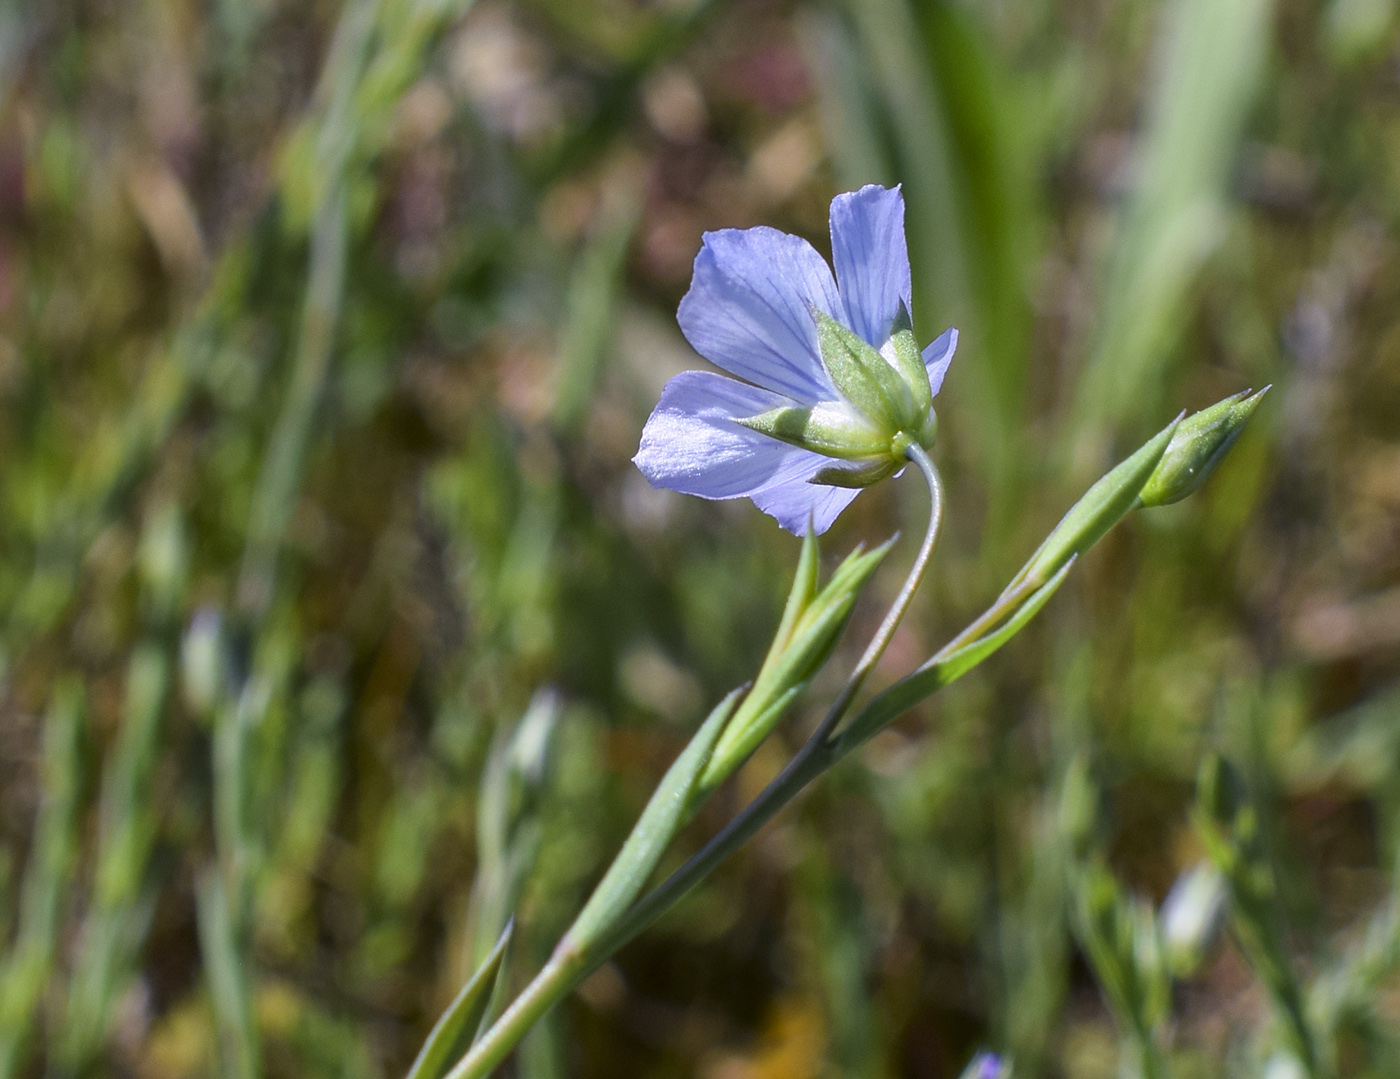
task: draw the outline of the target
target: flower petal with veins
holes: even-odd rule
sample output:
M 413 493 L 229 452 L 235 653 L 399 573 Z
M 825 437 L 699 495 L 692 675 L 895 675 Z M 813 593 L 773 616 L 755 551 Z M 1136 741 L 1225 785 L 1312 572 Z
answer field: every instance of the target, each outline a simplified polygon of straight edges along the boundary
M 793 533 L 824 532 L 861 489 L 814 481 L 834 468 L 852 469 L 854 483 L 874 483 L 904 457 L 896 448 L 912 439 L 931 445 L 935 427 L 932 414 L 916 415 L 939 390 L 957 344 L 957 330 L 948 330 L 921 353 L 931 393 L 918 392 L 903 410 L 860 409 L 851 385 L 843 397 L 827 368 L 850 376 L 833 355 L 824 356 L 818 321 L 848 344 L 846 362 L 864 363 L 881 387 L 890 380 L 889 371 L 868 366 L 890 361 L 891 334 L 911 302 L 911 278 L 904 232 L 904 206 L 900 190 L 870 185 L 832 200 L 830 218 L 835 274 L 808 241 L 765 227 L 707 232 L 695 261 L 692 283 L 677 312 L 682 332 L 701 355 L 736 378 L 706 372 L 688 371 L 670 380 L 645 426 L 635 462 L 653 486 L 712 499 L 747 497 Z M 797 432 L 763 432 L 740 422 L 780 409 L 795 409 L 787 415 L 825 415 L 832 409 L 857 413 L 861 442 L 800 425 Z M 898 387 L 922 377 L 912 356 L 888 392 L 908 398 Z M 866 344 L 881 354 L 871 360 L 858 358 Z

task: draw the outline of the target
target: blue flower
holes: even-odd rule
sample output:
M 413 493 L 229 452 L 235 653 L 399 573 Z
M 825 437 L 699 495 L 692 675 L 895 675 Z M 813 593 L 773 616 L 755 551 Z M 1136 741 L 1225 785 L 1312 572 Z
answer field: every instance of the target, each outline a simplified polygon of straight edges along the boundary
M 962 1073 L 961 1079 L 1010 1079 L 1011 1073 L 1010 1064 L 996 1055 L 982 1049 L 974 1057 Z
M 938 392 L 958 341 L 952 328 L 919 353 L 910 323 L 911 275 L 904 233 L 904 204 L 899 190 L 872 185 L 834 198 L 829 216 L 835 273 L 807 241 L 766 227 L 706 233 L 677 316 L 686 338 L 701 355 L 736 378 L 693 370 L 670 379 L 647 423 L 634 461 L 653 486 L 713 499 L 747 497 L 792 533 L 824 532 L 861 489 L 899 470 L 909 440 L 929 447 L 936 431 L 931 401 Z

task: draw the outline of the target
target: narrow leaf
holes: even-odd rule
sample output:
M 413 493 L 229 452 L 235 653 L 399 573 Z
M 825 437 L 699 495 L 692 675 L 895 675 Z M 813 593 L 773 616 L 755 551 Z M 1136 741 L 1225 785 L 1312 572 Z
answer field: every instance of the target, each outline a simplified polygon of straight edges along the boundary
M 843 563 L 813 601 L 798 625 L 780 662 L 776 664 L 767 683 L 755 685 L 755 697 L 769 686 L 786 687 L 809 678 L 828 658 L 860 593 L 890 549 L 892 540 L 868 552 L 856 552 Z
M 815 530 L 809 528 L 803 539 L 801 551 L 791 590 L 764 666 L 776 658 L 786 646 L 799 620 L 805 612 L 817 590 L 819 567 L 819 546 Z
M 718 704 L 663 778 L 618 856 L 559 945 L 559 951 L 583 951 L 630 905 L 646 882 L 683 821 L 690 804 L 692 791 L 743 691 L 742 687 L 733 691 Z
M 951 654 L 939 664 L 945 680 L 943 684 L 948 684 L 988 658 L 1021 630 L 1049 599 L 1058 588 L 1077 559 L 1077 555 L 1071 557 L 1045 585 L 1030 596 L 1027 600 L 1006 623 L 997 630 Z
M 1021 630 L 1039 611 L 1061 585 L 1076 560 L 1071 557 L 1047 583 L 1031 595 L 1000 628 L 945 657 L 936 657 L 882 693 L 865 706 L 839 737 L 843 754 L 863 743 L 894 719 L 958 678 L 988 658 Z
M 1009 588 L 1015 588 L 1027 581 L 1035 581 L 1053 574 L 1067 557 L 1085 552 L 1138 504 L 1139 495 L 1165 453 L 1184 413 L 1179 415 L 1148 442 L 1098 480 L 1064 516 L 1026 565 L 1013 580 Z
M 797 623 L 783 651 L 771 664 L 766 663 L 753 687 L 717 743 L 705 769 L 694 788 L 697 795 L 707 794 L 729 777 L 766 738 L 832 652 L 848 620 L 856 599 L 891 547 L 893 539 L 866 553 L 859 548 L 846 558 Z
M 483 963 L 467 982 L 434 1026 L 405 1079 L 440 1079 L 474 1042 L 494 994 L 494 990 L 504 969 L 504 961 L 514 928 L 512 919 Z

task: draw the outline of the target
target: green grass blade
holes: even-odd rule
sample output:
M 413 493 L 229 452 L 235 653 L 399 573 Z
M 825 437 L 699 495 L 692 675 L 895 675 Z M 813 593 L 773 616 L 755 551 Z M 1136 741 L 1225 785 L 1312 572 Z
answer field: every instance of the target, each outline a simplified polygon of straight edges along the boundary
M 1173 346 L 1179 338 L 1183 301 L 1202 264 L 1222 239 L 1227 204 L 1226 187 L 1245 119 L 1258 87 L 1268 42 L 1272 4 L 1267 0 L 1177 0 L 1166 13 L 1165 40 L 1136 172 L 1138 185 L 1123 213 L 1117 241 L 1107 263 L 1099 323 L 1075 405 L 1078 436 L 1098 444 L 1113 424 L 1139 422 L 1159 407 Z
M 18 938 L 0 965 L 0 1075 L 7 1079 L 21 1072 L 30 1040 L 39 1027 L 39 1008 L 52 972 L 60 923 L 78 847 L 78 815 L 81 799 L 83 707 L 83 686 L 77 679 L 66 677 L 58 681 L 44 725 L 43 770 L 43 800 L 35 827 L 33 849 L 23 877 Z
M 221 1079 L 256 1079 L 260 1072 L 260 1046 L 247 970 L 243 960 L 244 950 L 240 943 L 225 887 L 216 870 L 210 869 L 199 880 L 196 897 L 200 946 L 216 1026 Z

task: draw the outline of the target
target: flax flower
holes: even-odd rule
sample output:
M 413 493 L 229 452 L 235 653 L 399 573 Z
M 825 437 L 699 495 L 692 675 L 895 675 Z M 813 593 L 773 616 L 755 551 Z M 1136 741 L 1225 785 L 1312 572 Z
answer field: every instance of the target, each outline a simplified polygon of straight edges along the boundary
M 695 262 L 692 284 L 677 313 L 683 333 L 699 354 L 735 378 L 707 371 L 686 371 L 669 381 L 645 427 L 635 462 L 653 486 L 712 499 L 747 497 L 792 533 L 824 532 L 861 489 L 900 470 L 910 441 L 928 448 L 937 430 L 932 405 L 956 346 L 957 332 L 951 328 L 920 353 L 912 334 L 910 268 L 904 233 L 904 207 L 901 192 L 873 185 L 835 197 L 830 208 L 830 226 L 835 273 L 806 240 L 766 227 L 708 232 Z

